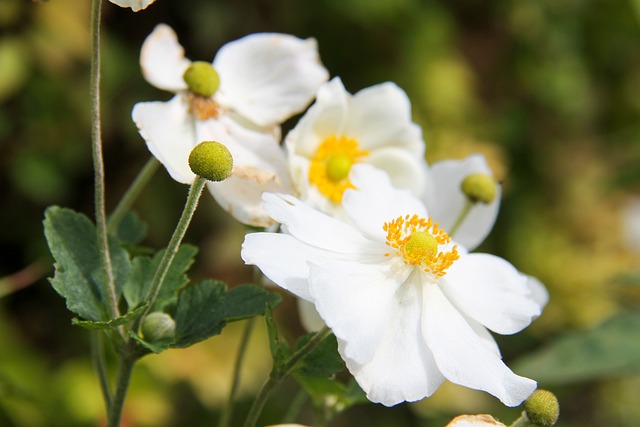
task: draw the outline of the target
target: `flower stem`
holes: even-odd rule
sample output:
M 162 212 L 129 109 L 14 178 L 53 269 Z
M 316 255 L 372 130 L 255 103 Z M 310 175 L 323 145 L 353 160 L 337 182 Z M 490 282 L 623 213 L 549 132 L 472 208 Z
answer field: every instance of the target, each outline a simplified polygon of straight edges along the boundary
M 467 198 L 463 207 L 454 224 L 448 232 L 449 236 L 453 237 L 463 223 L 469 213 L 475 204 Z
M 91 335 L 91 357 L 94 367 L 97 372 L 106 408 L 109 408 L 111 404 L 111 392 L 107 376 L 106 365 L 104 355 L 104 344 L 102 335 L 102 331 L 90 331 Z
M 331 330 L 325 327 L 317 333 L 302 347 L 295 353 L 280 367 L 274 365 L 269 378 L 260 391 L 253 403 L 245 420 L 244 427 L 255 427 L 259 416 L 268 399 L 284 379 L 286 379 L 293 371 L 298 363 L 314 349 L 320 343 L 331 334 Z
M 296 395 L 293 399 L 288 408 L 285 414 L 282 419 L 282 424 L 293 423 L 307 402 L 309 398 L 308 393 L 302 388 Z
M 120 426 L 125 399 L 135 363 L 139 357 L 134 352 L 133 348 L 125 347 L 121 356 L 121 361 L 118 374 L 115 392 L 108 407 L 107 422 L 107 427 L 118 427 Z
M 91 50 L 91 69 L 90 88 L 92 133 L 92 151 L 94 175 L 95 218 L 97 230 L 97 239 L 101 254 L 102 271 L 109 298 L 109 305 L 112 318 L 118 317 L 119 313 L 111 256 L 109 248 L 107 227 L 106 223 L 104 169 L 104 164 L 102 150 L 100 96 L 100 31 L 101 9 L 102 0 L 93 0 L 91 14 L 91 35 L 92 39 Z
M 235 400 L 240 379 L 240 374 L 242 365 L 249 341 L 255 322 L 255 318 L 250 318 L 246 322 L 237 355 L 228 402 L 222 414 L 217 427 L 228 427 L 230 424 L 233 416 Z
M 526 413 L 526 411 L 523 411 L 520 417 L 513 422 L 509 427 L 536 427 L 529 419 Z
M 177 252 L 195 211 L 197 207 L 200 196 L 206 182 L 204 178 L 196 176 L 194 181 L 190 188 L 185 207 L 177 225 L 153 278 L 150 288 L 144 300 L 148 305 L 144 313 L 139 319 L 140 324 L 151 309 L 159 293 L 166 275 Z
M 152 156 L 139 173 L 129 188 L 123 196 L 116 207 L 113 211 L 108 221 L 108 231 L 113 232 L 117 229 L 125 215 L 130 210 L 134 203 L 159 167 L 160 163 L 156 158 Z

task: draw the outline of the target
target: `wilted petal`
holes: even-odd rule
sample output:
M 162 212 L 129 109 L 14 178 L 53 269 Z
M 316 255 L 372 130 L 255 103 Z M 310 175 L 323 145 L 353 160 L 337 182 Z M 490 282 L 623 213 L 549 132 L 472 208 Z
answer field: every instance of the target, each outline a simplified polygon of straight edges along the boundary
M 195 135 L 193 119 L 188 112 L 186 104 L 179 95 L 167 102 L 145 102 L 136 104 L 132 112 L 132 117 L 152 154 L 163 164 L 174 180 L 186 184 L 191 184 L 195 177 L 188 164 L 188 158 L 191 151 L 198 142 Z
M 255 123 L 262 126 L 278 124 L 307 107 L 313 98 L 318 87 L 328 79 L 328 73 L 319 60 L 316 41 L 312 39 L 303 40 L 289 35 L 265 33 L 251 35 L 224 45 L 218 52 L 213 63 L 220 76 L 221 86 L 216 98 L 226 107 L 232 108 Z
M 169 91 L 174 92 L 187 89 L 187 85 L 183 79 L 183 74 L 192 62 L 184 57 L 184 49 L 179 43 L 176 34 L 170 26 L 163 24 L 158 24 L 144 42 L 141 50 L 140 63 L 144 77 L 150 83 L 158 88 Z
M 462 212 L 466 202 L 466 197 L 461 189 L 462 182 L 469 174 L 481 173 L 493 176 L 483 156 L 477 155 L 472 155 L 463 160 L 448 160 L 434 163 L 430 169 L 434 193 L 424 200 L 431 215 L 445 231 L 450 231 Z M 452 237 L 470 250 L 474 249 L 486 238 L 496 220 L 499 208 L 501 195 L 501 186 L 497 184 L 497 192 L 495 200 L 489 204 L 477 203 L 467 215 L 464 221 Z
M 540 305 L 533 299 L 530 288 L 527 283 L 528 279 L 504 259 L 488 254 L 476 254 L 472 253 L 462 257 L 453 264 L 442 279 L 442 290 L 453 305 L 463 313 L 493 331 L 502 334 L 512 334 L 518 332 L 530 324 L 533 318 L 539 316 L 541 309 Z
M 424 338 L 432 352 L 439 369 L 446 378 L 454 383 L 475 389 L 486 391 L 497 397 L 507 406 L 517 406 L 535 390 L 536 385 L 535 381 L 515 375 L 486 344 L 474 331 L 447 298 L 438 285 L 432 285 L 425 288 L 423 317 L 422 321 Z

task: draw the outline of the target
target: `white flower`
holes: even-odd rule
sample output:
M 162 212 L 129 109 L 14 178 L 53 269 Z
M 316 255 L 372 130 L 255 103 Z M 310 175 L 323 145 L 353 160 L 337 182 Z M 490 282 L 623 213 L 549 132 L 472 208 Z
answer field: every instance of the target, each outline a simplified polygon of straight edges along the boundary
M 496 420 L 490 415 L 484 414 L 478 415 L 461 415 L 453 419 L 446 427 L 506 427 L 504 424 Z
M 208 188 L 220 205 L 240 221 L 259 226 L 269 225 L 270 221 L 263 211 L 260 196 L 263 191 L 292 192 L 292 186 L 284 153 L 280 146 L 280 123 L 304 109 L 311 101 L 319 85 L 327 80 L 329 74 L 319 61 L 316 42 L 312 39 L 302 40 L 285 34 L 254 34 L 224 45 L 217 53 L 211 65 L 204 63 L 193 63 L 184 56 L 184 51 L 172 29 L 162 24 L 157 26 L 143 44 L 140 61 L 145 79 L 157 87 L 177 94 L 169 102 L 145 102 L 136 104 L 132 116 L 153 155 L 158 158 L 177 182 L 191 184 L 195 177 L 188 164 L 188 155 L 194 146 L 205 140 L 213 140 L 225 144 L 233 156 L 234 168 L 232 176 L 223 182 L 208 184 Z M 200 70 L 196 65 L 208 72 L 202 79 L 200 73 L 187 84 L 185 71 Z M 201 91 L 197 84 L 202 82 L 209 83 L 214 78 L 213 90 Z
M 509 406 L 518 405 L 536 389 L 535 381 L 515 375 L 501 360 L 499 349 L 488 330 L 502 334 L 513 334 L 526 327 L 542 308 L 533 298 L 526 278 L 505 260 L 488 254 L 470 254 L 431 223 L 424 205 L 408 191 L 394 189 L 386 174 L 366 165 L 356 165 L 349 176 L 358 190 L 346 190 L 342 203 L 351 222 L 342 222 L 309 207 L 292 196 L 264 194 L 265 206 L 270 215 L 281 224 L 286 234 L 258 233 L 246 235 L 241 255 L 246 263 L 257 265 L 268 278 L 299 297 L 313 303 L 322 318 L 338 339 L 340 353 L 350 371 L 371 400 L 389 406 L 405 401 L 414 401 L 433 394 L 445 379 L 464 386 L 489 392 Z
M 129 7 L 135 12 L 139 11 L 146 8 L 146 7 L 155 2 L 155 0 L 108 0 L 111 2 L 121 7 L 125 8 Z
M 409 189 L 417 195 L 421 195 L 426 185 L 426 163 L 424 159 L 425 146 L 419 126 L 411 122 L 411 108 L 409 100 L 405 93 L 393 83 L 388 82 L 364 89 L 352 96 L 345 89 L 339 78 L 335 78 L 319 88 L 315 102 L 285 139 L 291 171 L 296 189 L 304 201 L 325 212 L 335 213 L 341 209 L 339 205 L 344 191 L 353 186 L 348 177 L 350 166 L 359 163 L 368 163 L 386 171 L 396 187 Z

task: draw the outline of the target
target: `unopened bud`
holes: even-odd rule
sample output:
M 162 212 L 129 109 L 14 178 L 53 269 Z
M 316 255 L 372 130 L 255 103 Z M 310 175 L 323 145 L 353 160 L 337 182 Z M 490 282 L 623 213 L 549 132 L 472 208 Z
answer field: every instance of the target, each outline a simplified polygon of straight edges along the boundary
M 488 175 L 480 173 L 476 173 L 467 176 L 461 183 L 461 189 L 471 202 L 476 203 L 480 202 L 486 204 L 490 204 L 495 199 L 497 192 L 497 187 L 494 179 Z
M 191 64 L 183 74 L 183 78 L 192 92 L 205 97 L 210 97 L 218 90 L 220 83 L 219 75 L 212 65 L 212 64 L 202 61 L 196 61 Z
M 559 415 L 559 404 L 555 395 L 547 390 L 542 390 L 538 389 L 525 401 L 524 405 L 526 414 L 530 422 L 540 427 L 549 427 L 555 424 Z
M 164 312 L 153 312 L 144 318 L 141 329 L 143 337 L 145 340 L 151 343 L 161 341 L 173 339 L 175 332 L 175 322 L 173 318 Z
M 226 146 L 218 142 L 212 141 L 204 141 L 194 147 L 189 156 L 188 162 L 191 169 L 196 175 L 211 181 L 221 181 L 227 178 L 231 173 L 233 166 L 233 159 L 229 151 Z

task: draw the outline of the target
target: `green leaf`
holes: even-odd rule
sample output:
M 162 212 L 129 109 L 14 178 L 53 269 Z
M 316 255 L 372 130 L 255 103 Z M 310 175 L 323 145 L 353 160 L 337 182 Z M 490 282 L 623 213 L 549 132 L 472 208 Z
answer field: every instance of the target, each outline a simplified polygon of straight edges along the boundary
M 337 339 L 332 334 L 321 342 L 303 358 L 297 368 L 301 374 L 312 377 L 328 377 L 345 370 L 345 365 L 338 352 Z M 296 351 L 303 347 L 315 333 L 311 333 L 304 336 L 299 339 L 296 344 Z
M 640 312 L 626 311 L 614 316 L 592 329 L 563 336 L 559 338 L 541 350 L 520 359 L 513 367 L 518 374 L 528 376 L 535 379 L 544 384 L 553 385 L 574 383 L 624 374 L 632 371 L 636 372 L 640 371 L 640 332 Z
M 281 370 L 284 366 L 286 359 L 292 355 L 292 351 L 285 342 L 282 342 L 279 338 L 277 330 L 277 326 L 273 318 L 272 308 L 270 304 L 267 304 L 265 311 L 265 318 L 267 325 L 267 330 L 271 354 L 274 362 L 274 368 L 277 370 Z
M 365 394 L 352 378 L 348 384 L 344 384 L 334 379 L 315 377 L 310 377 L 297 373 L 293 375 L 296 380 L 305 390 L 311 397 L 315 407 L 335 415 L 354 405 L 368 402 Z
M 165 251 L 161 250 L 155 254 L 152 258 L 148 256 L 139 256 L 134 258 L 131 267 L 131 272 L 124 286 L 124 295 L 129 307 L 133 307 L 143 303 L 151 285 L 153 278 L 163 256 Z M 189 279 L 185 274 L 193 263 L 198 250 L 195 246 L 186 244 L 181 246 L 176 254 L 164 280 L 161 290 L 152 309 L 165 305 L 177 297 L 177 290 L 188 283 Z
M 180 290 L 179 294 L 175 317 L 176 323 L 176 337 L 173 347 L 186 347 L 212 336 L 219 334 L 227 322 L 244 319 L 264 314 L 266 304 L 276 305 L 280 300 L 280 296 L 253 285 L 242 285 L 227 291 L 227 287 L 223 282 L 207 280 L 198 285 L 190 285 Z
M 136 319 L 145 311 L 146 305 L 137 308 L 136 309 L 109 321 L 86 321 L 80 320 L 76 318 L 72 319 L 72 324 L 88 329 L 111 329 L 115 328 L 120 325 L 127 323 Z
M 144 340 L 143 338 L 137 335 L 134 331 L 130 331 L 129 336 L 141 345 L 145 349 L 156 354 L 158 354 L 167 349 L 171 347 L 171 340 L 164 340 L 152 343 Z
M 56 271 L 51 283 L 55 290 L 65 299 L 68 309 L 85 319 L 95 321 L 110 321 L 109 298 L 104 279 L 101 264 L 101 255 L 97 243 L 96 230 L 92 222 L 84 215 L 69 209 L 52 206 L 46 210 L 44 224 L 45 235 L 51 252 L 56 262 Z M 127 253 L 114 238 L 109 242 L 117 299 L 129 272 L 130 266 L 130 261 Z
M 118 239 L 127 244 L 132 245 L 137 245 L 146 237 L 147 231 L 147 226 L 134 211 L 129 211 L 124 216 L 119 224 L 115 234 Z

